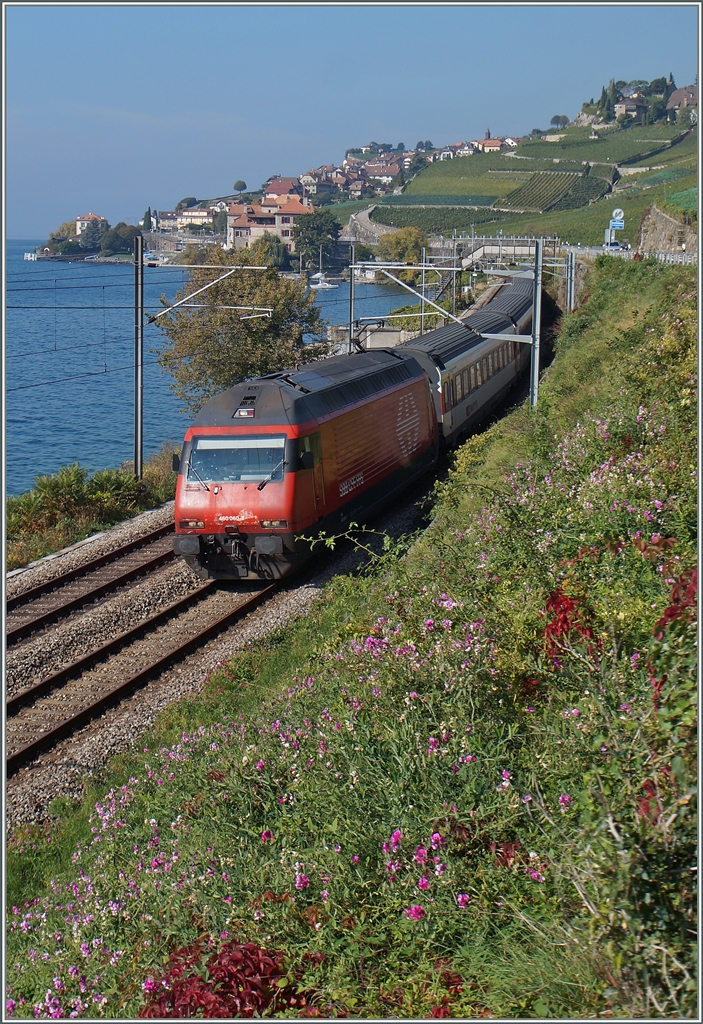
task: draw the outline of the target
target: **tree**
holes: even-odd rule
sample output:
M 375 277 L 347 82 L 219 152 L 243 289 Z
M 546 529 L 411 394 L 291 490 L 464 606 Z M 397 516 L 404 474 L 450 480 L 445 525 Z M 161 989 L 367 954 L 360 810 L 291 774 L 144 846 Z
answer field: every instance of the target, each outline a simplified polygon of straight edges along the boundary
M 397 152 L 404 152 L 405 150 L 405 145 L 403 142 L 399 142 L 396 148 Z
M 152 227 L 151 210 L 149 206 L 144 215 L 142 228 L 144 232 L 151 231 Z
M 318 210 L 311 214 L 298 217 L 293 229 L 293 237 L 295 242 L 296 252 L 302 254 L 308 262 L 317 262 L 321 245 L 323 255 L 331 255 L 335 250 L 341 231 L 341 224 L 330 210 Z
M 105 221 L 95 221 L 91 220 L 82 232 L 79 239 L 81 248 L 92 251 L 100 248 L 102 238 L 109 226 Z
M 233 189 L 234 192 L 240 193 L 246 190 L 247 186 L 245 180 L 239 179 L 234 182 Z
M 213 225 L 213 229 L 216 234 L 226 234 L 227 230 L 227 210 L 223 210 L 217 212 L 214 216 Z
M 198 201 L 195 197 L 190 196 L 183 199 L 176 204 L 175 212 L 180 212 L 181 210 L 190 208 L 197 205 Z
M 69 238 L 76 234 L 76 220 L 64 222 L 54 231 L 50 233 L 48 240 L 49 244 L 56 243 Z
M 68 255 L 79 254 L 84 251 L 79 241 L 71 239 L 66 239 L 57 245 L 57 252 L 62 255 Z
M 128 253 L 133 251 L 134 245 L 134 237 L 140 233 L 140 229 L 132 225 L 128 225 L 124 222 L 119 222 L 114 228 L 106 231 L 102 236 L 100 243 L 101 250 L 107 254 L 114 253 Z
M 421 260 L 421 249 L 427 246 L 427 237 L 416 227 L 406 227 L 394 232 L 382 235 L 377 247 L 377 256 L 384 260 L 414 264 L 418 264 Z M 401 271 L 399 275 L 400 279 L 411 285 L 419 281 L 420 271 Z
M 432 142 L 428 140 L 424 141 L 418 141 L 416 145 L 416 150 L 425 151 L 434 149 Z
M 290 253 L 280 238 L 276 235 L 270 232 L 265 232 L 260 241 L 263 258 L 263 263 L 278 270 L 289 270 L 291 265 L 290 262 Z
M 195 414 L 208 399 L 244 380 L 310 362 L 327 354 L 330 346 L 320 342 L 327 328 L 304 282 L 281 279 L 276 270 L 256 271 L 244 269 L 200 294 L 199 300 L 205 308 L 180 308 L 158 319 L 166 341 L 157 358 L 162 369 L 173 377 L 172 388 L 190 414 Z M 198 257 L 204 263 L 221 265 L 223 273 L 233 266 L 250 267 L 265 263 L 268 243 L 261 239 L 248 249 L 228 252 L 212 245 L 198 251 Z M 176 299 L 184 297 L 215 278 L 218 271 L 198 268 L 191 270 L 188 282 Z M 249 311 L 220 308 L 235 305 L 273 308 L 271 318 L 242 319 Z

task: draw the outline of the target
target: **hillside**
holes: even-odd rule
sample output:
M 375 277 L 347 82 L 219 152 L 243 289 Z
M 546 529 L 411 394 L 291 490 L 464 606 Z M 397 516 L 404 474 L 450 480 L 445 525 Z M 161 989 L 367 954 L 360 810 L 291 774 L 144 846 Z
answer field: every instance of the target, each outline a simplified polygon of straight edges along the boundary
M 625 235 L 635 244 L 642 215 L 653 202 L 665 201 L 670 194 L 697 187 L 698 128 L 684 132 L 675 125 L 633 126 L 599 129 L 599 139 L 590 139 L 591 128 L 564 128 L 557 143 L 529 139 L 508 153 L 479 154 L 431 164 L 410 182 L 401 197 L 388 197 L 371 213 L 374 221 L 398 227 L 411 225 L 433 233 L 469 232 L 472 223 L 477 231 L 553 235 L 586 245 L 601 244 L 613 204 L 624 206 L 626 223 Z M 514 206 L 516 214 L 504 212 Z
M 203 693 L 163 713 L 157 728 L 95 784 L 79 810 L 59 806 L 48 829 L 10 837 L 7 874 L 7 1008 L 11 1017 L 251 1016 L 320 1017 L 694 1017 L 695 856 L 696 352 L 696 275 L 693 269 L 597 258 L 576 311 L 564 319 L 535 413 L 523 405 L 458 451 L 447 481 L 437 487 L 431 526 L 411 543 L 391 545 L 367 574 L 337 578 L 306 619 L 253 646 L 212 676 Z

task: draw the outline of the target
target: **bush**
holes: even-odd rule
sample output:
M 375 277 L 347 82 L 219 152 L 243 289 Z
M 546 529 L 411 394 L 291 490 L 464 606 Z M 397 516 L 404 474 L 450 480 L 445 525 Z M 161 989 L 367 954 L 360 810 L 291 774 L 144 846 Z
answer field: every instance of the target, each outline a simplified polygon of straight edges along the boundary
M 167 501 L 174 496 L 176 475 L 172 470 L 171 459 L 174 446 L 166 443 L 161 452 L 145 460 L 143 481 L 137 481 L 132 472 L 120 469 L 107 469 L 90 474 L 79 463 L 63 467 L 55 474 L 36 477 L 34 488 L 24 494 L 9 497 L 6 502 L 7 544 L 6 570 L 13 569 L 75 542 L 101 529 Z

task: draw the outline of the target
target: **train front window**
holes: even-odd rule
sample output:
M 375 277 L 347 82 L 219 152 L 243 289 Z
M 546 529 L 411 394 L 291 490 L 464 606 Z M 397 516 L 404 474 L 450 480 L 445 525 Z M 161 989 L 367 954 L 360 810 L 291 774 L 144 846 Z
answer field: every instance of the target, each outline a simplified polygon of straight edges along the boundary
M 282 480 L 284 470 L 285 436 L 249 437 L 194 438 L 187 468 L 187 481 L 208 483 L 257 482 L 268 479 L 274 482 Z

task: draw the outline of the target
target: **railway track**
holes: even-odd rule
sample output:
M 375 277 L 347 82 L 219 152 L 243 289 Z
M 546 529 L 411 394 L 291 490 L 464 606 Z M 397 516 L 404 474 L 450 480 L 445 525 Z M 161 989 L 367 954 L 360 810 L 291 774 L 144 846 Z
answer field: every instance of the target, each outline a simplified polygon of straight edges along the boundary
M 264 586 L 252 594 L 234 593 L 211 581 L 143 621 L 12 697 L 6 704 L 6 772 L 8 778 L 15 774 L 22 766 L 79 729 L 143 685 L 166 668 L 248 613 L 276 589 L 276 585 Z
M 65 573 L 8 599 L 6 606 L 6 637 L 8 647 L 54 622 L 108 595 L 141 576 L 148 574 L 175 558 L 170 541 L 174 525 L 168 524 Z

